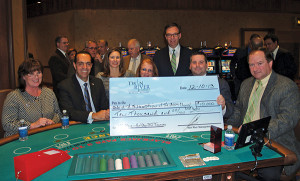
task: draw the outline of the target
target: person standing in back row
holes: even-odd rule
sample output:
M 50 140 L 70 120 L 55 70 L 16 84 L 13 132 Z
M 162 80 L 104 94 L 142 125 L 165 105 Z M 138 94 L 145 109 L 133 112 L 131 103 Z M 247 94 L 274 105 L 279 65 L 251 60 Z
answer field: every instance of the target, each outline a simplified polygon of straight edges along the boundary
M 181 28 L 178 24 L 174 23 L 171 23 L 173 24 L 166 25 L 164 31 L 164 35 L 168 44 L 168 46 L 156 52 L 153 59 L 158 69 L 158 72 L 159 76 L 186 76 L 190 74 L 191 72 L 189 68 L 190 62 L 190 56 L 193 52 L 187 48 L 182 46 L 178 43 L 181 38 Z
M 65 36 L 58 36 L 55 40 L 56 49 L 55 53 L 51 56 L 48 62 L 52 76 L 53 86 L 53 90 L 57 98 L 58 96 L 57 91 L 57 87 L 58 83 L 67 78 L 68 68 L 69 67 L 71 63 L 66 53 L 68 49 L 69 45 L 69 42 L 67 37 Z
M 274 34 L 267 34 L 264 38 L 265 45 L 269 52 L 270 51 L 271 53 L 274 61 L 273 64 L 273 70 L 277 73 L 287 77 L 291 79 L 292 80 L 294 80 L 296 72 L 297 72 L 297 67 L 295 63 L 294 58 L 290 52 L 284 49 L 279 47 L 279 41 L 278 37 Z

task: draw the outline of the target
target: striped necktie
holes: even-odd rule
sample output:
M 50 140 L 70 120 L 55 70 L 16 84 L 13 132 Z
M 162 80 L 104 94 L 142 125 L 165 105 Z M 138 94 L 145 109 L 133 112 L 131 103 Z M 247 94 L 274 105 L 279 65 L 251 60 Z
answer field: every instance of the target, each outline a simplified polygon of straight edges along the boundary
M 263 86 L 261 80 L 257 80 L 257 87 L 255 91 L 253 92 L 252 96 L 249 101 L 248 106 L 248 107 L 244 120 L 243 124 L 248 123 L 252 121 L 256 111 L 257 108 L 258 110 L 258 108 L 260 101 L 259 101 L 262 91 Z
M 92 110 L 90 100 L 89 91 L 88 93 L 87 83 L 84 83 L 84 97 L 86 108 L 87 111 L 91 112 Z
M 176 73 L 176 60 L 175 49 L 174 49 L 172 54 L 171 63 L 172 69 L 175 76 Z

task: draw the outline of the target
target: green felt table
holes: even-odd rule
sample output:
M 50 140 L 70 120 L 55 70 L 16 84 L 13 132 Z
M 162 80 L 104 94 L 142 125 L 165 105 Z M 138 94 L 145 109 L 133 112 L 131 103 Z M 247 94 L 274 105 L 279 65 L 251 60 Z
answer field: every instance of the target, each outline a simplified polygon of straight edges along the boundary
M 237 150 L 228 151 L 222 147 L 221 152 L 214 154 L 203 149 L 199 143 L 209 142 L 210 132 L 177 133 L 145 135 L 123 136 L 109 136 L 109 122 L 96 122 L 92 124 L 77 124 L 71 125 L 69 129 L 61 129 L 59 124 L 53 126 L 51 130 L 42 129 L 42 132 L 32 131 L 27 141 L 22 142 L 16 139 L 17 135 L 0 140 L 1 150 L 0 158 L 1 162 L 0 167 L 0 176 L 1 180 L 13 180 L 15 179 L 13 158 L 19 155 L 38 151 L 50 148 L 55 148 L 66 151 L 71 156 L 81 153 L 104 151 L 118 151 L 142 148 L 165 148 L 173 160 L 176 166 L 156 169 L 130 170 L 124 170 L 105 174 L 87 175 L 72 177 L 73 180 L 92 179 L 100 179 L 98 178 L 109 179 L 116 178 L 126 180 L 136 180 L 171 179 L 193 177 L 210 174 L 230 173 L 238 171 L 251 169 L 256 164 L 248 146 Z M 258 167 L 264 167 L 277 165 L 281 165 L 293 162 L 294 153 L 284 148 L 277 149 L 277 152 L 265 146 L 262 150 L 262 157 L 258 158 Z M 71 159 L 36 178 L 35 180 L 72 180 L 68 175 L 72 160 Z M 178 157 L 182 155 L 199 153 L 202 158 L 213 156 L 219 157 L 219 160 L 206 162 L 204 166 L 185 168 L 182 164 Z

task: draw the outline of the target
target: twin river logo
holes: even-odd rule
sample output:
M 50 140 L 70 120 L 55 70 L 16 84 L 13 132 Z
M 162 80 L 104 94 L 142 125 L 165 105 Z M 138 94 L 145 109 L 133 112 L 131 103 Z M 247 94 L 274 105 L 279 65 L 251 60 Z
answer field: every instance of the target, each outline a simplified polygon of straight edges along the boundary
M 137 79 L 136 81 L 128 81 L 129 85 L 129 93 L 135 94 L 138 93 L 148 93 L 150 90 L 150 86 L 149 84 L 145 84 L 144 82 Z

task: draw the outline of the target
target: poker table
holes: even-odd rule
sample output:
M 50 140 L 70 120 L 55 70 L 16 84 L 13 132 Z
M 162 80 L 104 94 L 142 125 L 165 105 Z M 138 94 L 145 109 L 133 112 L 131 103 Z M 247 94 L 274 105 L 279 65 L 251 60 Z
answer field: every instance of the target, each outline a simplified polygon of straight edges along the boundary
M 109 121 L 99 122 L 95 122 L 92 124 L 82 124 L 71 121 L 69 129 L 61 129 L 60 123 L 46 127 L 30 130 L 28 140 L 19 142 L 17 134 L 0 140 L 1 153 L 0 158 L 1 162 L 0 167 L 0 176 L 1 180 L 15 180 L 14 165 L 14 157 L 21 155 L 51 148 L 59 149 L 68 153 L 72 158 L 36 178 L 35 180 L 110 180 L 114 179 L 123 180 L 166 180 L 187 178 L 213 174 L 222 174 L 226 177 L 237 171 L 250 170 L 255 166 L 255 160 L 251 153 L 249 146 L 234 150 L 228 151 L 222 147 L 221 152 L 214 154 L 203 149 L 202 143 L 210 142 L 210 132 L 173 133 L 163 134 L 140 135 L 124 136 L 110 136 L 109 131 Z M 69 176 L 69 172 L 74 155 L 88 153 L 105 151 L 105 153 L 138 149 L 148 149 L 160 148 L 166 150 L 172 160 L 173 165 L 164 167 L 121 170 L 96 174 L 89 174 L 77 176 Z M 271 147 L 264 146 L 262 150 L 262 157 L 258 157 L 257 168 L 291 164 L 296 161 L 296 154 L 275 142 L 273 142 Z M 188 167 L 184 167 L 179 158 L 181 156 L 199 153 L 201 158 L 216 156 L 220 160 L 207 161 L 204 166 Z

